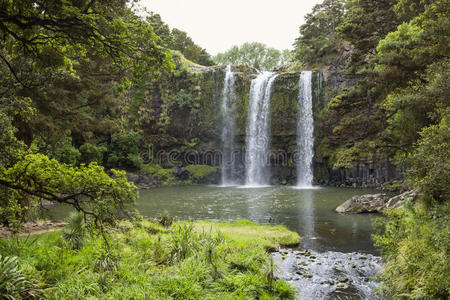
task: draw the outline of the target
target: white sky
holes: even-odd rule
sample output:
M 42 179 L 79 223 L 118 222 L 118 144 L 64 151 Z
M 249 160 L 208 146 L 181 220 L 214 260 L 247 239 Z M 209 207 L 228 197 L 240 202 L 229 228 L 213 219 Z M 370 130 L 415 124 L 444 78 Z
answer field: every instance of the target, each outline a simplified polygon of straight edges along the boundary
M 280 50 L 293 48 L 292 45 L 298 36 L 299 27 L 304 21 L 304 16 L 311 11 L 314 5 L 323 1 L 321 0 L 141 0 L 141 4 L 149 10 L 160 14 L 164 22 L 172 28 L 177 28 L 188 33 L 195 43 L 204 48 L 212 55 L 225 51 L 235 45 L 239 45 L 245 42 L 260 42 Z

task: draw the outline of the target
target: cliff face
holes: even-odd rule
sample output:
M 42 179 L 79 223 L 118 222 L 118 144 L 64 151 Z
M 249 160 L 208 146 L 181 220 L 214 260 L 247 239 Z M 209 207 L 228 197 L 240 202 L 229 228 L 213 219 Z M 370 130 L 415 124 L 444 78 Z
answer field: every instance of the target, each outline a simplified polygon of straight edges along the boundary
M 200 164 L 220 166 L 221 136 L 222 121 L 221 116 L 221 106 L 224 75 L 224 67 L 198 67 L 186 66 L 177 68 L 174 74 L 146 87 L 145 98 L 140 109 L 152 111 L 153 117 L 143 121 L 144 141 L 148 150 L 146 162 L 156 163 L 165 167 L 181 167 L 191 164 Z M 317 71 L 313 72 L 313 107 L 315 123 L 316 156 L 314 162 L 315 180 L 317 184 L 345 186 L 376 186 L 399 177 L 398 173 L 386 159 L 358 163 L 353 169 L 333 170 L 329 165 L 327 157 L 321 154 L 321 143 L 326 133 L 326 123 L 322 118 L 324 110 L 334 90 L 350 86 L 356 82 L 357 78 L 345 78 L 336 70 L 323 73 Z M 270 181 L 274 184 L 293 184 L 296 180 L 296 168 L 293 155 L 298 150 L 297 141 L 298 98 L 300 71 L 280 73 L 274 83 L 270 107 L 271 151 L 272 177 Z M 244 66 L 233 66 L 236 93 L 235 114 L 236 126 L 235 145 L 242 155 L 237 156 L 237 169 L 235 174 L 242 183 L 245 175 L 244 156 L 249 96 L 251 82 L 257 75 L 257 70 Z

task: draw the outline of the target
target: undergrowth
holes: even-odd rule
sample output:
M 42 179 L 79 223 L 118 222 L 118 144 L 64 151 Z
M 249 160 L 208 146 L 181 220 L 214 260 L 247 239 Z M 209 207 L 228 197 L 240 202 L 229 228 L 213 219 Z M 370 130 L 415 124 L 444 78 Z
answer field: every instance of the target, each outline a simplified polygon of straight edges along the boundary
M 246 242 L 242 232 L 239 238 L 233 238 L 228 228 L 239 228 L 239 222 L 236 226 L 228 223 L 223 226 L 225 233 L 221 232 L 220 223 L 213 224 L 182 222 L 175 223 L 167 228 L 157 223 L 142 220 L 133 222 L 123 222 L 113 231 L 109 233 L 108 244 L 101 236 L 88 235 L 75 247 L 63 231 L 43 234 L 29 242 L 19 242 L 13 238 L 0 240 L 0 252 L 5 256 L 17 256 L 18 270 L 29 278 L 33 278 L 43 289 L 45 297 L 49 299 L 82 299 L 87 298 L 100 299 L 295 299 L 295 291 L 291 286 L 273 277 L 274 267 L 266 246 L 257 243 L 268 238 L 263 236 L 258 242 L 254 239 Z M 275 230 L 266 244 L 282 243 L 276 239 Z M 253 223 L 247 223 L 252 229 L 259 226 Z M 269 230 L 269 226 L 260 226 Z
M 440 205 L 436 204 L 430 209 L 426 209 L 419 203 L 414 206 L 410 205 L 404 208 L 387 212 L 388 220 L 379 219 L 376 224 L 380 234 L 375 236 L 376 245 L 380 248 L 385 264 L 382 274 L 384 293 L 395 299 L 448 299 L 450 295 L 450 267 L 449 263 L 450 243 L 450 223 L 448 217 L 450 213 L 450 205 L 448 201 Z

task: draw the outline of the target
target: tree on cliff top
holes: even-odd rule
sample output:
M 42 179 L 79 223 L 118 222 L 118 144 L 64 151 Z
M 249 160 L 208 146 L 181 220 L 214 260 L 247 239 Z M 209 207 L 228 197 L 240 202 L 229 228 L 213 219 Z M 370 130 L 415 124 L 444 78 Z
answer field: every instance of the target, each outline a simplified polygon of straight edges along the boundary
M 270 70 L 278 66 L 292 61 L 292 56 L 290 51 L 286 50 L 282 52 L 276 49 L 268 47 L 264 44 L 256 42 L 251 43 L 247 42 L 240 46 L 235 46 L 223 53 L 219 53 L 213 58 L 215 62 L 222 65 L 235 64 L 245 64 L 257 69 Z

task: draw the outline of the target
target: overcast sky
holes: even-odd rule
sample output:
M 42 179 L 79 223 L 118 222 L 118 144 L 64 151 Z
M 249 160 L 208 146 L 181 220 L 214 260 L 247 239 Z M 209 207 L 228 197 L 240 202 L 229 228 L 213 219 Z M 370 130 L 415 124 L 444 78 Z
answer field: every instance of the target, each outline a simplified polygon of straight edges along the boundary
M 164 22 L 172 28 L 177 28 L 184 31 L 200 46 L 204 48 L 212 55 L 225 51 L 235 45 L 239 45 L 247 41 L 251 42 L 256 41 L 281 50 L 286 49 L 292 49 L 292 45 L 298 35 L 299 26 L 304 22 L 304 16 L 311 11 L 313 6 L 323 0 L 141 0 L 141 4 L 149 10 L 160 14 Z

